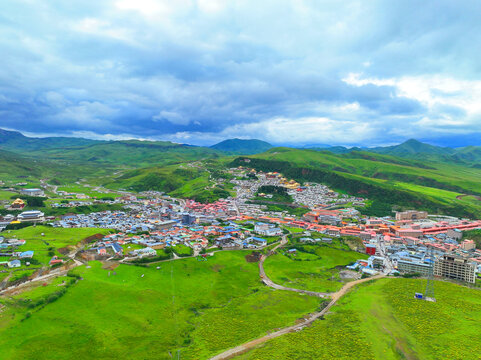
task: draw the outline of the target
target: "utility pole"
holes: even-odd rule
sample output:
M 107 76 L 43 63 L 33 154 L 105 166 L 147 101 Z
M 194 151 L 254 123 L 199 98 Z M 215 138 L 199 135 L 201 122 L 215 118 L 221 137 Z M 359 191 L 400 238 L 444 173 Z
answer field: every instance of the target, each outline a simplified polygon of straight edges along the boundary
M 427 282 L 426 289 L 424 296 L 425 300 L 434 302 L 436 301 L 434 293 L 434 263 L 435 261 L 433 248 L 431 247 L 429 250 L 430 266 L 428 272 Z

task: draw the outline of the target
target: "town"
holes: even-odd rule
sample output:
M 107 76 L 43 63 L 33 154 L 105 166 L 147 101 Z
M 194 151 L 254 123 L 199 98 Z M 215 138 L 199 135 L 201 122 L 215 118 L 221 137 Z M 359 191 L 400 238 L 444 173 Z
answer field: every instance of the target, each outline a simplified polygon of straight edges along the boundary
M 0 218 L 0 225 L 3 229 L 0 239 L 1 272 L 5 274 L 0 290 L 20 285 L 24 281 L 30 281 L 40 274 L 44 276 L 45 270 L 33 272 L 19 281 L 8 282 L 12 272 L 42 266 L 54 268 L 61 266 L 68 269 L 91 260 L 107 260 L 122 263 L 151 263 L 182 258 L 186 256 L 204 258 L 217 251 L 230 250 L 260 250 L 287 239 L 287 245 L 296 243 L 313 244 L 329 243 L 336 239 L 356 239 L 354 250 L 367 255 L 345 267 L 366 277 L 377 275 L 435 277 L 474 285 L 481 271 L 481 253 L 473 240 L 463 238 L 463 231 L 481 229 L 481 221 L 444 216 L 413 210 L 401 211 L 381 217 L 362 216 L 358 208 L 365 205 L 366 199 L 337 193 L 324 185 L 310 182 L 302 184 L 285 178 L 281 173 L 266 173 L 246 167 L 230 168 L 227 172 L 233 176 L 235 196 L 205 204 L 190 200 L 174 198 L 161 192 L 149 191 L 136 194 L 120 192 L 112 199 L 93 199 L 83 193 L 56 191 L 52 196 L 63 199 L 52 202 L 52 208 L 97 204 L 121 205 L 122 210 L 84 213 L 68 213 L 58 216 L 47 216 L 39 210 L 22 211 L 29 198 L 47 199 L 46 193 L 51 191 L 51 186 L 43 182 L 44 188 L 25 188 L 21 183 L 7 189 L 18 193 L 19 197 L 2 203 L 6 210 L 17 210 Z M 44 225 L 54 228 L 71 229 L 84 228 L 109 230 L 107 234 L 95 237 L 65 254 L 49 250 L 50 257 L 40 262 L 31 241 L 9 237 L 10 229 Z M 285 204 L 279 200 L 291 199 L 287 206 L 302 209 L 302 215 L 291 215 L 290 208 L 269 210 L 270 204 Z M 297 250 L 293 246 L 292 255 Z

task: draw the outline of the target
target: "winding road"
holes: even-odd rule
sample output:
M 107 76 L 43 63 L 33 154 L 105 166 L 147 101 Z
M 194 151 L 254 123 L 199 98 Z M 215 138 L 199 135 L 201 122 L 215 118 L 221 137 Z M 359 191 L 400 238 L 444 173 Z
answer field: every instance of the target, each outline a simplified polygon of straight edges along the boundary
M 299 331 L 327 313 L 332 306 L 336 304 L 338 300 L 348 292 L 355 286 L 361 283 L 381 278 L 386 275 L 382 274 L 373 277 L 356 280 L 346 284 L 338 291 L 334 293 L 321 293 L 289 288 L 276 284 L 266 276 L 263 265 L 265 259 L 275 251 L 279 247 L 287 243 L 287 237 L 284 235 L 280 243 L 269 252 L 268 256 L 263 255 L 259 263 L 260 276 L 264 284 L 278 290 L 285 290 L 320 297 L 331 297 L 329 304 L 320 311 L 309 315 L 300 323 L 290 326 L 256 339 L 250 341 L 236 347 L 228 350 L 211 358 L 211 360 L 226 360 L 242 354 L 250 350 L 263 343 L 286 334 Z

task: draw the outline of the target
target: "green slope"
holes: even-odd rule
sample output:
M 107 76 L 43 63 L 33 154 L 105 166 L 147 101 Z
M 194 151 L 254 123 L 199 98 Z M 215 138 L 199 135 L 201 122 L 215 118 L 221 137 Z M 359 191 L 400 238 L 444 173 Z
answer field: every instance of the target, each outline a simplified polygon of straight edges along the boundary
M 468 201 L 464 199 L 459 200 L 455 197 L 460 194 L 481 195 L 481 170 L 465 166 L 447 163 L 433 162 L 423 162 L 419 160 L 410 160 L 386 155 L 364 152 L 354 152 L 346 154 L 335 154 L 328 152 L 282 148 L 274 148 L 262 154 L 251 156 L 251 162 L 247 165 L 241 156 L 233 162 L 233 166 L 244 165 L 267 171 L 278 171 L 283 173 L 287 176 L 302 181 L 312 181 L 323 182 L 334 188 L 367 198 L 374 201 L 374 209 L 379 207 L 379 211 L 374 212 L 379 215 L 388 215 L 391 208 L 396 206 L 405 207 L 423 208 L 429 211 L 455 215 L 475 217 L 481 214 L 481 202 Z M 445 191 L 438 194 L 438 189 Z M 452 192 L 449 197 L 445 192 Z
M 0 148 L 12 151 L 23 153 L 44 149 L 59 148 L 66 148 L 91 145 L 92 144 L 101 143 L 103 142 L 99 141 L 81 138 L 59 137 L 52 137 L 40 138 L 26 137 L 19 132 L 0 129 Z
M 210 147 L 213 149 L 235 154 L 255 154 L 263 152 L 273 147 L 272 145 L 264 141 L 255 139 L 231 139 L 225 140 Z
M 173 196 L 183 198 L 190 198 L 202 202 L 212 202 L 221 198 L 225 198 L 231 195 L 228 188 L 222 183 L 217 184 L 211 181 L 209 171 L 199 165 L 195 166 L 186 164 L 180 165 L 173 165 L 161 167 L 150 167 L 127 171 L 116 177 L 111 178 L 108 182 L 104 184 L 107 188 L 128 190 L 140 192 L 140 191 L 153 190 L 166 192 Z
M 150 166 L 154 164 L 161 165 L 201 159 L 214 158 L 218 157 L 221 153 L 215 150 L 203 147 L 199 147 L 177 144 L 169 142 L 129 140 L 131 141 L 116 141 L 91 145 L 90 146 L 67 149 L 51 149 L 38 152 L 38 156 L 43 156 L 51 159 L 82 162 L 89 162 L 105 164 L 122 165 L 133 167 Z
M 0 304 L 6 305 L 0 313 L 0 356 L 2 360 L 15 359 L 172 359 L 172 354 L 181 359 L 206 359 L 235 345 L 263 335 L 277 328 L 294 324 L 297 319 L 319 307 L 320 299 L 282 291 L 275 291 L 262 285 L 259 281 L 257 264 L 245 261 L 246 251 L 216 253 L 206 261 L 199 261 L 194 258 L 161 263 L 148 267 L 121 265 L 115 269 L 115 276 L 110 269 L 104 270 L 99 262 L 90 262 L 90 268 L 82 266 L 73 271 L 84 279 L 70 286 L 60 298 L 53 300 L 49 293 L 63 291 L 64 287 L 52 286 L 40 287 L 13 298 L 0 298 Z
M 32 185 L 38 186 L 40 179 L 48 179 L 63 183 L 73 182 L 84 176 L 93 174 L 100 175 L 110 171 L 108 167 L 99 168 L 88 164 L 68 164 L 68 163 L 35 158 L 22 155 L 7 151 L 0 150 L 0 179 L 9 185 L 19 182 L 26 182 Z
M 477 289 L 472 289 L 446 282 L 437 281 L 435 285 L 437 302 L 422 301 L 414 299 L 414 292 L 423 292 L 426 280 L 392 279 L 379 280 L 358 286 L 338 302 L 322 320 L 315 321 L 312 325 L 299 332 L 287 334 L 270 341 L 235 359 L 247 360 L 288 359 L 294 360 L 317 359 L 321 360 L 340 359 L 365 359 L 388 360 L 417 359 L 429 360 L 442 359 L 476 359 L 481 349 L 481 344 L 475 340 L 481 330 L 481 298 Z

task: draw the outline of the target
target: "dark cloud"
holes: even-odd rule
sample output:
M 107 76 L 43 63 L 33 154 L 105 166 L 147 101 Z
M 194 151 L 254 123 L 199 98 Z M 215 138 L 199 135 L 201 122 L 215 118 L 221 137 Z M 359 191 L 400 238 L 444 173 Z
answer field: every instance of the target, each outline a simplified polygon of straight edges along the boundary
M 464 134 L 481 131 L 475 124 L 480 112 L 473 99 L 481 94 L 480 68 L 478 57 L 481 48 L 479 14 L 480 2 L 350 1 L 267 1 L 257 2 L 124 0 L 80 3 L 60 1 L 31 3 L 9 0 L 3 7 L 0 17 L 0 45 L 3 54 L 0 60 L 0 126 L 36 133 L 79 134 L 108 134 L 146 138 L 182 139 L 203 145 L 226 136 L 249 136 L 281 141 L 271 130 L 274 123 L 288 134 L 291 129 L 304 129 L 306 141 L 312 142 L 317 135 L 322 142 L 358 144 L 384 142 L 386 132 L 397 138 L 417 137 L 423 132 L 442 139 L 444 129 L 454 127 Z M 306 124 L 321 129 L 324 123 L 331 130 L 315 135 Z M 359 134 L 347 137 L 337 130 L 336 123 L 347 132 Z M 303 136 L 297 133 L 289 142 L 294 143 Z M 442 125 L 436 126 L 436 119 L 443 119 Z

